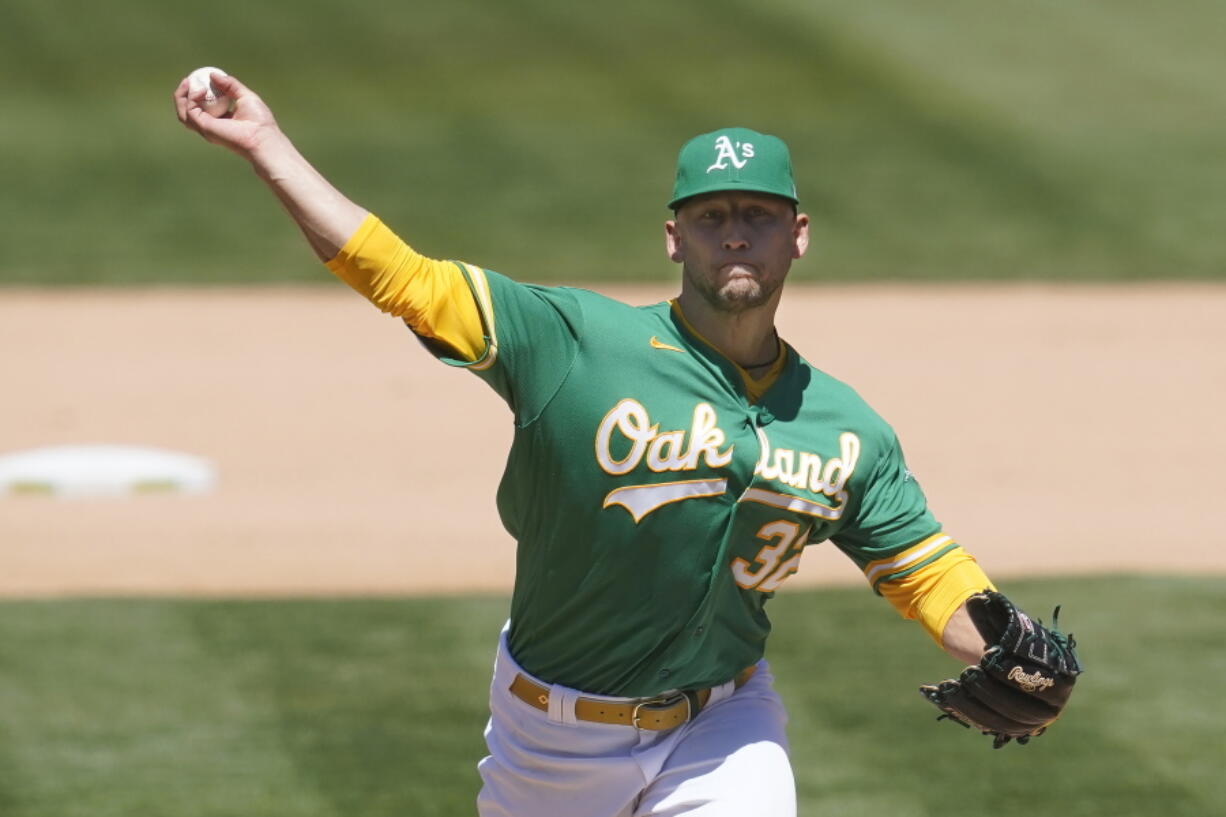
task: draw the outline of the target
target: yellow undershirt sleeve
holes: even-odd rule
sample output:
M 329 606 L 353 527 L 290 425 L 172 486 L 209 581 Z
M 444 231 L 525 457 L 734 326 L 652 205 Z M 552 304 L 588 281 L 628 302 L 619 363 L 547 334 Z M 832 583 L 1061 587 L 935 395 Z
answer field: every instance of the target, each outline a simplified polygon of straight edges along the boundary
M 996 589 L 971 555 L 957 545 L 933 561 L 905 575 L 883 581 L 876 588 L 904 618 L 918 621 L 938 645 L 942 645 L 942 635 L 949 620 L 966 599 L 985 588 Z
M 416 252 L 372 214 L 368 214 L 362 224 L 333 259 L 325 263 L 329 270 L 385 313 L 402 318 L 417 335 L 445 343 L 460 360 L 475 361 L 484 354 L 487 341 L 476 302 L 466 279 L 457 263 L 427 258 Z

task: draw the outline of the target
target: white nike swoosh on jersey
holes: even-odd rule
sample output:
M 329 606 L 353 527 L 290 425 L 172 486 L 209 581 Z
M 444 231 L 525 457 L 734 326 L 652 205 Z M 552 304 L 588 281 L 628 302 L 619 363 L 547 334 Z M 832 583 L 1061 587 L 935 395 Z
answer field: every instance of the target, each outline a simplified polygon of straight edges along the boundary
M 659 341 L 656 336 L 652 336 L 649 342 L 652 347 L 656 349 L 669 350 L 684 353 L 685 350 Z

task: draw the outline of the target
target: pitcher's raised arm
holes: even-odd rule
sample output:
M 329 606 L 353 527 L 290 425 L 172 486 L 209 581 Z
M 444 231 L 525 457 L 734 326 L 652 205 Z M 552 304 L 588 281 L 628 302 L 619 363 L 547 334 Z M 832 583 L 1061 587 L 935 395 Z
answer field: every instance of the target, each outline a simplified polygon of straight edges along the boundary
M 315 253 L 323 261 L 331 260 L 357 230 L 367 215 L 367 211 L 346 198 L 305 159 L 279 127 L 271 110 L 261 97 L 234 77 L 217 72 L 212 75 L 213 87 L 233 100 L 232 110 L 219 117 L 206 112 L 203 102 L 207 88 L 192 89 L 186 76 L 174 91 L 173 98 L 177 115 L 182 124 L 209 142 L 226 148 L 250 162 L 257 175 L 266 183 L 301 229 Z

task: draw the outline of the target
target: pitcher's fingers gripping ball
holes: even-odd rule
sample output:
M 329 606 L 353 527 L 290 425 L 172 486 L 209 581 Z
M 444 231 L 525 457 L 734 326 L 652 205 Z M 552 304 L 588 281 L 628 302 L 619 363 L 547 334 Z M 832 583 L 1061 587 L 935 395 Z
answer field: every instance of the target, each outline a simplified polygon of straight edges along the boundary
M 994 737 L 993 748 L 999 748 L 1012 739 L 1023 745 L 1032 737 L 1042 734 L 1059 716 L 1082 669 L 1075 651 L 1075 640 L 1056 629 L 1048 629 L 1017 608 L 1003 595 L 994 591 L 984 591 L 967 600 L 967 610 L 988 648 L 978 665 L 968 667 L 958 678 L 920 687 L 920 691 L 949 718 Z
M 259 96 L 234 77 L 216 69 L 203 68 L 194 72 L 183 79 L 172 94 L 178 120 L 188 129 L 196 132 L 208 142 L 220 145 L 248 159 L 259 145 L 268 143 L 274 136 L 283 139 L 272 112 Z M 209 93 L 213 95 L 214 103 L 219 106 L 224 102 L 224 109 L 220 116 L 210 112 L 206 105 Z
M 203 110 L 211 116 L 219 118 L 229 113 L 232 107 L 233 101 L 225 92 L 220 90 L 214 82 L 214 75 L 227 76 L 226 72 L 214 67 L 203 67 L 195 70 L 188 77 L 188 96 L 190 100 L 198 102 Z

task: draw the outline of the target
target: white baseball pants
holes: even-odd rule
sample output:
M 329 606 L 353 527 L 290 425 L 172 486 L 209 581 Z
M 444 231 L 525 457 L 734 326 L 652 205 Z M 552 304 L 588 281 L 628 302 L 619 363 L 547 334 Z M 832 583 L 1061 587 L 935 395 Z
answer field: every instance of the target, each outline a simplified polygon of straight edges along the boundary
M 534 681 L 550 688 L 549 713 L 536 709 L 510 694 L 509 686 L 521 671 L 508 652 L 505 629 L 500 639 L 490 697 L 491 716 L 484 735 L 490 754 L 477 766 L 484 783 L 477 802 L 480 817 L 734 817 L 795 817 L 795 787 L 785 737 L 786 714 L 766 662 L 761 660 L 753 677 L 738 690 L 730 682 L 714 689 L 708 703 L 694 720 L 667 732 L 639 731 L 632 726 L 578 722 L 573 713 L 577 697 L 600 698 L 568 688 Z

